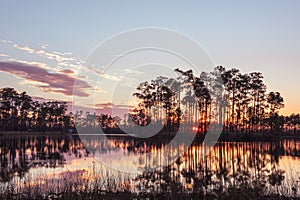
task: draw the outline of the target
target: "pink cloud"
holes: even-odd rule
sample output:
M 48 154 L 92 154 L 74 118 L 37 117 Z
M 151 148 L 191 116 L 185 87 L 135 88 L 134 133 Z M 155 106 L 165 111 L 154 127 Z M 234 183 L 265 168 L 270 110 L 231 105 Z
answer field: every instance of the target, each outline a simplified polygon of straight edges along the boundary
M 130 113 L 128 112 L 134 108 L 133 106 L 132 106 L 120 104 L 112 104 L 114 103 L 106 102 L 108 103 L 103 103 L 95 104 L 94 106 L 98 114 L 99 113 L 103 113 L 113 115 L 119 116 L 123 117 L 124 115 Z
M 85 91 L 92 88 L 88 83 L 82 80 L 76 79 L 68 74 L 67 72 L 56 73 L 52 73 L 43 68 L 37 66 L 16 62 L 0 62 L 0 71 L 7 72 L 17 76 L 33 82 L 40 83 L 33 86 L 37 87 L 46 92 L 50 92 L 59 93 L 69 96 L 75 95 L 81 97 L 86 97 L 90 95 Z M 76 88 L 74 88 L 75 82 L 76 80 Z M 73 92 L 73 89 L 75 89 L 76 92 Z
M 63 73 L 66 74 L 74 74 L 74 71 L 69 69 L 66 69 L 59 71 Z
M 132 108 L 133 110 L 133 107 L 131 106 L 114 104 L 109 102 L 105 103 L 101 103 L 93 105 L 92 104 L 88 104 L 89 107 L 76 105 L 72 105 L 72 103 L 68 104 L 70 109 L 71 108 L 73 109 L 69 110 L 75 113 L 77 111 L 83 111 L 85 114 L 85 112 L 94 113 L 94 112 L 99 115 L 100 114 L 106 114 L 114 116 L 118 116 L 123 117 L 126 113 L 127 115 Z

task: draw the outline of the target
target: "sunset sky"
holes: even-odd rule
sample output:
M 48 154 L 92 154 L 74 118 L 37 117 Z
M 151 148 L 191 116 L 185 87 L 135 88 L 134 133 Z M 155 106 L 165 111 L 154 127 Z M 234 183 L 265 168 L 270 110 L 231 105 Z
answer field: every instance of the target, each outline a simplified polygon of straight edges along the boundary
M 300 11 L 300 1 L 277 1 L 223 1 L 206 2 L 190 1 L 186 2 L 164 1 L 70 1 L 52 1 L 48 4 L 41 1 L 1 1 L 0 23 L 0 87 L 13 87 L 20 91 L 27 91 L 31 96 L 71 101 L 73 96 L 83 97 L 88 96 L 93 89 L 89 80 L 78 73 L 88 55 L 97 45 L 113 35 L 126 30 L 145 27 L 157 27 L 166 28 L 178 31 L 192 38 L 200 44 L 208 53 L 215 65 L 222 65 L 228 68 L 237 67 L 244 73 L 255 71 L 262 72 L 269 91 L 279 91 L 285 99 L 285 108 L 280 112 L 283 114 L 300 113 L 300 94 L 299 90 L 300 80 Z M 105 88 L 98 88 L 100 96 L 103 95 L 103 99 L 99 100 L 98 104 L 104 106 L 110 103 L 105 97 L 111 92 Z M 76 79 L 78 88 L 76 94 L 73 93 L 73 84 Z M 113 79 L 109 74 L 102 78 Z

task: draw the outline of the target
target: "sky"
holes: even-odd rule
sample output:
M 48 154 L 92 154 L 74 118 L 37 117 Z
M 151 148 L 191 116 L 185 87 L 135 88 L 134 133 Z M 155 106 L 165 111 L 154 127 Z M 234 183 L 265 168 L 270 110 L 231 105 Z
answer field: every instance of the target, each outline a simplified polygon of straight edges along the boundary
M 205 49 L 215 65 L 221 65 L 227 68 L 238 68 L 244 73 L 259 71 L 264 74 L 264 79 L 269 91 L 279 91 L 285 99 L 285 108 L 280 112 L 283 114 L 300 113 L 300 94 L 298 86 L 300 82 L 299 76 L 300 68 L 300 2 L 295 0 L 279 1 L 190 1 L 186 2 L 180 1 L 54 1 L 48 3 L 40 1 L 1 1 L 0 24 L 0 87 L 13 87 L 20 91 L 26 91 L 32 96 L 42 97 L 52 99 L 71 100 L 74 95 L 71 85 L 75 82 L 78 87 L 75 96 L 80 97 L 86 97 L 93 88 L 90 80 L 79 73 L 85 59 L 96 46 L 111 36 L 127 30 L 146 27 L 160 27 L 178 31 L 194 39 Z M 112 92 L 99 87 L 99 104 L 110 105 L 109 99 L 104 98 Z M 111 79 L 118 78 L 106 74 L 102 74 L 103 79 Z M 118 102 L 120 108 L 122 103 Z

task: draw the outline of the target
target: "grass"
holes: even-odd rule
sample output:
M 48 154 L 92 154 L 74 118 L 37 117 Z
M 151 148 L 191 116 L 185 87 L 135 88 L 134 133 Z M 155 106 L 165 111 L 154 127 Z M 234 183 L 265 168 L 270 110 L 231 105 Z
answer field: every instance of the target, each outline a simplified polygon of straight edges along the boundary
M 40 200 L 50 200 L 54 199 L 63 200 L 70 200 L 106 199 L 111 200 L 120 199 L 150 200 L 154 199 L 169 200 L 179 200 L 200 199 L 213 200 L 217 199 L 224 200 L 236 199 L 247 200 L 253 199 L 264 200 L 271 199 L 275 200 L 300 199 L 296 194 L 289 196 L 282 196 L 275 192 L 287 187 L 280 185 L 275 185 L 276 190 L 266 187 L 266 182 L 267 176 L 257 178 L 251 177 L 242 173 L 231 177 L 235 177 L 234 184 L 231 178 L 227 179 L 224 183 L 220 181 L 205 183 L 204 179 L 193 177 L 194 182 L 192 190 L 185 188 L 181 181 L 177 181 L 171 177 L 171 171 L 167 171 L 162 174 L 162 179 L 157 178 L 153 180 L 152 178 L 156 176 L 158 172 L 154 172 L 149 174 L 146 173 L 137 177 L 134 181 L 139 184 L 140 188 L 130 189 L 125 185 L 121 185 L 117 183 L 123 177 L 115 176 L 113 177 L 108 174 L 92 181 L 89 179 L 82 179 L 78 176 L 74 176 L 70 179 L 61 179 L 65 184 L 51 185 L 51 182 L 44 184 L 32 184 L 30 177 L 26 177 L 20 181 L 26 184 L 22 186 L 19 181 L 11 182 L 0 188 L 0 199 L 19 200 L 29 200 L 33 199 Z M 153 188 L 156 184 L 159 188 Z M 194 181 L 200 180 L 197 183 Z
M 225 200 L 234 199 L 248 200 L 253 199 L 270 199 L 275 200 L 296 199 L 300 199 L 299 197 L 286 197 L 278 195 L 269 195 L 257 196 L 256 191 L 250 190 L 236 189 L 232 188 L 232 189 L 225 192 L 217 194 L 217 193 L 202 194 L 192 193 L 177 193 L 173 194 L 166 192 L 162 192 L 157 194 L 153 193 L 133 193 L 128 191 L 118 192 L 114 192 L 98 190 L 88 191 L 77 191 L 67 190 L 63 192 L 59 193 L 49 193 L 45 194 L 35 193 L 28 194 L 24 193 L 14 194 L 10 192 L 7 192 L 0 194 L 0 199 L 23 200 L 32 200 L 30 199 L 43 200 L 55 199 L 62 200 L 75 200 L 102 199 L 113 200 L 118 199 L 122 200 L 129 199 L 152 199 L 171 200 L 175 199 L 177 200 L 204 199 L 208 200 L 219 199 Z

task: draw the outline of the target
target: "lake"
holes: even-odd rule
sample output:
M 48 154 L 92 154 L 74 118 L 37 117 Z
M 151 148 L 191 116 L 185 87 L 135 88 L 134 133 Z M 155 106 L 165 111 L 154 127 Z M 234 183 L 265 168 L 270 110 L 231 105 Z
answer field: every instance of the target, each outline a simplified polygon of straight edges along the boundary
M 256 187 L 260 189 L 255 191 L 262 195 L 278 194 L 288 196 L 300 196 L 300 140 L 290 139 L 267 142 L 218 142 L 215 146 L 208 147 L 201 144 L 194 144 L 188 147 L 183 144 L 168 146 L 162 142 L 157 143 L 134 140 L 128 137 L 116 136 L 108 138 L 104 136 L 91 136 L 83 138 L 69 135 L 37 136 L 5 136 L 0 137 L 0 193 L 11 191 L 15 193 L 37 193 L 46 194 L 63 192 L 67 188 L 71 190 L 86 191 L 97 189 L 101 191 L 128 191 L 136 193 L 154 193 L 163 191 L 191 193 L 198 190 L 204 193 L 216 193 L 232 188 L 239 188 L 246 186 L 252 189 Z

